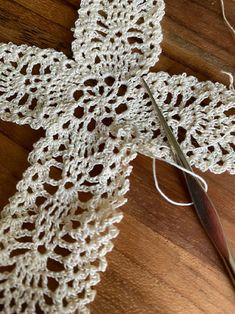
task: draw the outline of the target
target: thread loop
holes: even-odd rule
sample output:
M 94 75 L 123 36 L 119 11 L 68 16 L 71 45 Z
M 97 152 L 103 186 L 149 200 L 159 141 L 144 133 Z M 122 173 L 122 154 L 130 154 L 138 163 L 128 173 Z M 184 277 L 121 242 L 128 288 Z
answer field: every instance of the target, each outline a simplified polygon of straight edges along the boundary
M 203 187 L 206 193 L 208 190 L 208 185 L 206 181 L 199 175 L 198 175 L 193 172 L 188 170 L 181 166 L 176 163 L 164 160 L 160 158 L 153 158 L 152 168 L 153 172 L 153 175 L 155 186 L 157 190 L 164 199 L 171 204 L 177 206 L 190 206 L 194 204 L 192 202 L 188 203 L 181 202 L 177 202 L 173 200 L 164 193 L 161 189 L 158 182 L 156 171 L 156 159 L 159 160 L 163 161 L 179 169 L 180 170 L 189 174 L 195 178 L 201 181 L 204 187 Z

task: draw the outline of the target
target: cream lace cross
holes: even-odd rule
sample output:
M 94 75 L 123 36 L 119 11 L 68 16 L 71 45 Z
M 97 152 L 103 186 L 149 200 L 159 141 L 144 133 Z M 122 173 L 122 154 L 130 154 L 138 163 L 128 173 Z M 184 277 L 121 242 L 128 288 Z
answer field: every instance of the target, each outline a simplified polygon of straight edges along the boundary
M 0 44 L 0 119 L 30 126 L 35 129 L 44 127 L 46 136 L 37 142 L 28 158 L 30 165 L 17 185 L 17 191 L 2 212 L 0 223 L 0 306 L 5 313 L 33 313 L 40 310 L 46 313 L 73 313 L 76 309 L 81 313 L 88 313 L 87 305 L 94 299 L 95 293 L 93 287 L 100 281 L 99 272 L 105 271 L 107 263 L 105 256 L 112 248 L 111 240 L 119 233 L 115 224 L 122 219 L 122 213 L 118 209 L 126 200 L 124 196 L 129 187 L 128 177 L 132 169 L 129 163 L 139 152 L 148 156 L 171 159 L 170 153 L 148 97 L 140 83 L 139 77 L 144 74 L 176 135 L 180 134 L 181 146 L 192 164 L 204 171 L 208 169 L 216 173 L 227 171 L 234 173 L 234 122 L 229 113 L 235 102 L 235 93 L 220 83 L 200 82 L 194 77 L 185 74 L 172 76 L 164 72 L 148 73 L 158 59 L 162 37 L 160 22 L 164 14 L 164 1 L 124 0 L 82 0 L 74 32 L 75 39 L 72 45 L 74 60 L 69 59 L 62 53 L 49 49 L 10 44 Z

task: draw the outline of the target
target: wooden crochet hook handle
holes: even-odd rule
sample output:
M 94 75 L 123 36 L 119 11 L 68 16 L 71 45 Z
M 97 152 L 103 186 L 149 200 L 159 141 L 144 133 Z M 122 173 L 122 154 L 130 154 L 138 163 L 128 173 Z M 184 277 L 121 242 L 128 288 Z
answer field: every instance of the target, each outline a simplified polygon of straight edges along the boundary
M 215 207 L 207 194 L 199 183 L 198 180 L 191 175 L 184 172 L 184 175 L 189 192 L 191 197 L 198 217 L 203 227 L 207 234 L 220 256 L 228 272 L 230 278 L 235 289 L 235 262 L 233 257 L 230 251 L 218 214 Z

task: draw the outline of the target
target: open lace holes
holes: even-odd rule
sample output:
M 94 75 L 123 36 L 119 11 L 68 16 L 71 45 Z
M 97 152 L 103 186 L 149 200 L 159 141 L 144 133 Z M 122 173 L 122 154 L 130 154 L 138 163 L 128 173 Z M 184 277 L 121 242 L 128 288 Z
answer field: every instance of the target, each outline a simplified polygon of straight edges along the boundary
M 137 25 L 140 25 L 144 23 L 144 18 L 142 17 L 140 17 L 136 22 Z
M 115 80 L 112 76 L 108 76 L 110 77 L 106 77 L 104 80 L 105 82 L 108 86 L 112 86 L 114 84 Z
M 98 148 L 98 152 L 103 152 L 105 147 L 105 143 L 103 143 L 99 145 Z
M 98 11 L 99 15 L 100 15 L 106 19 L 107 19 L 107 15 L 108 16 L 106 12 L 102 10 L 100 10 Z
M 118 154 L 119 152 L 119 150 L 116 146 L 113 150 L 114 155 L 115 154 Z
M 232 116 L 234 116 L 235 114 L 235 108 L 231 108 L 225 111 L 224 112 L 224 113 L 227 117 Z
M 172 119 L 179 121 L 180 121 L 181 118 L 180 117 L 178 114 L 176 114 L 172 116 Z
M 39 101 L 35 98 L 33 98 L 30 105 L 29 104 L 29 109 L 33 111 L 37 106 L 38 102 Z
M 50 66 L 47 66 L 44 70 L 44 74 L 50 74 L 51 73 Z
M 88 192 L 83 191 L 79 191 L 78 193 L 79 199 L 80 201 L 85 203 L 86 202 L 91 200 L 93 196 L 93 194 L 91 192 L 87 191 Z
M 63 301 L 63 307 L 67 307 L 68 303 L 66 299 L 67 298 L 63 298 L 62 303 Z
M 27 192 L 30 194 L 34 193 L 33 192 L 32 188 L 30 187 L 28 187 Z
M 99 164 L 98 164 L 96 165 L 95 165 L 91 171 L 89 173 L 90 176 L 93 177 L 98 176 L 100 173 L 101 175 L 101 173 L 103 169 L 103 165 Z
M 200 146 L 195 138 L 191 135 L 191 141 L 192 145 L 196 148 L 200 147 Z
M 127 110 L 128 108 L 126 104 L 120 104 L 119 106 L 115 108 L 115 110 L 117 114 L 121 114 Z
M 233 150 L 234 152 L 235 150 L 235 145 L 233 143 L 229 143 L 229 145 Z
M 51 195 L 53 195 L 57 192 L 58 188 L 58 186 L 54 186 L 47 183 L 43 183 L 45 184 L 43 185 L 45 190 Z
M 40 75 L 40 73 L 41 65 L 39 64 L 35 64 L 32 69 L 32 75 Z
M 158 130 L 153 130 L 152 140 L 153 139 L 154 139 L 158 137 L 161 133 L 160 129 L 156 129 Z
M 104 93 L 104 88 L 105 87 L 101 86 L 99 88 L 99 94 L 102 96 Z
M 210 98 L 207 98 L 203 99 L 203 100 L 200 104 L 201 107 L 205 107 L 209 106 L 209 105 L 211 101 L 211 99 Z
M 53 301 L 51 297 L 50 297 L 45 294 L 43 294 L 44 299 L 46 304 L 49 305 L 53 305 Z
M 22 248 L 20 249 L 16 249 L 11 251 L 10 255 L 10 259 L 11 258 L 15 256 L 18 256 L 26 253 L 31 250 L 26 248 Z
M 25 312 L 28 307 L 28 305 L 25 301 L 21 306 L 21 313 L 25 313 Z M 16 305 L 14 298 L 11 300 L 11 302 L 10 306 L 12 306 L 12 307 Z
M 43 255 L 44 254 L 48 253 L 47 252 L 47 250 L 45 246 L 46 245 L 39 245 L 37 248 L 38 252 Z
M 127 90 L 127 86 L 123 84 L 119 87 L 117 94 L 119 96 L 124 96 L 126 94 Z
M 114 162 L 111 166 L 110 164 L 110 169 L 114 169 L 116 165 Z
M 15 238 L 17 242 L 22 243 L 32 243 L 33 241 L 32 237 L 27 236 L 23 236 L 25 237 Z
M 74 97 L 75 101 L 78 101 L 84 94 L 82 90 L 76 90 L 73 94 L 73 99 Z
M 64 189 L 69 189 L 73 187 L 75 185 L 71 182 L 66 182 L 64 186 L 66 188 Z
M 53 292 L 58 288 L 59 284 L 57 280 L 52 277 L 47 277 L 47 286 L 49 290 Z
M 189 157 L 193 156 L 193 152 L 191 151 L 190 151 L 185 154 Z
M 74 281 L 75 280 L 70 280 L 72 281 L 67 282 L 68 287 L 71 287 L 72 289 Z
M 46 198 L 42 196 L 38 196 L 35 201 L 36 206 L 39 207 L 46 201 Z
M 50 167 L 49 176 L 50 178 L 55 180 L 57 181 L 62 179 L 62 170 L 54 166 L 52 166 Z
M 227 150 L 219 144 L 220 150 L 222 151 L 223 155 L 225 155 L 229 154 L 229 151 Z
M 80 222 L 76 220 L 72 220 L 71 223 L 72 221 L 72 228 L 74 229 L 78 229 L 81 225 L 81 223 Z
M 181 143 L 185 140 L 187 131 L 183 127 L 179 127 L 178 130 L 178 142 Z
M 96 121 L 92 118 L 88 124 L 87 126 L 87 130 L 90 132 L 91 132 L 95 129 L 96 125 Z
M 28 63 L 27 65 L 23 65 L 20 71 L 20 72 L 22 75 L 26 75 L 27 73 Z
M 128 37 L 128 43 L 131 44 L 142 44 L 143 43 L 143 39 L 135 36 L 131 37 Z
M 13 298 L 12 298 L 10 303 L 10 307 L 12 307 L 16 305 L 15 299 Z
M 55 160 L 59 163 L 63 163 L 63 157 L 59 155 L 59 156 L 54 157 Z
M 108 29 L 108 26 L 99 20 L 97 21 L 97 25 L 101 26 L 103 28 Z
M 94 111 L 96 107 L 97 106 L 90 106 L 88 111 L 91 113 L 94 112 Z
M 65 270 L 64 265 L 61 263 L 53 259 L 49 258 L 47 260 L 47 269 L 53 272 L 60 272 Z
M 62 241 L 63 240 L 68 243 L 74 243 L 77 241 L 68 234 L 66 234 L 62 237 Z
M 78 105 L 74 111 L 74 116 L 79 119 L 81 119 L 83 117 L 84 113 L 84 108 L 79 106 Z
M 58 149 L 60 151 L 65 151 L 66 149 L 65 145 L 63 144 L 61 144 Z
M 170 104 L 172 100 L 173 97 L 171 93 L 168 93 L 166 98 L 164 102 L 167 104 Z
M 34 313 L 39 314 L 45 314 L 45 312 L 44 312 L 39 304 L 39 302 L 37 302 L 35 306 L 35 308 Z
M 82 214 L 87 210 L 83 209 L 85 208 L 77 207 L 74 213 L 74 215 L 78 216 Z M 78 192 L 81 193 L 83 192 Z
M 95 87 L 97 85 L 98 81 L 94 79 L 89 79 L 85 81 L 84 82 L 85 87 L 86 86 Z
M 15 268 L 16 264 L 11 264 L 13 265 L 1 266 L 0 267 L 0 273 L 3 273 L 8 272 L 8 273 L 12 272 Z
M 70 121 L 68 121 L 62 125 L 63 129 L 68 129 L 70 125 Z
M 54 250 L 54 252 L 58 255 L 65 257 L 65 256 L 69 256 L 71 253 L 72 252 L 67 249 L 62 247 L 61 247 L 57 245 Z
M 186 102 L 184 106 L 185 108 L 188 107 L 193 104 L 196 100 L 196 98 L 192 96 L 186 101 Z
M 28 222 L 24 222 L 21 227 L 22 230 L 27 230 L 31 231 L 35 229 L 35 223 Z
M 178 95 L 177 96 L 176 101 L 174 107 L 179 107 L 181 104 L 183 100 L 183 96 L 180 94 Z
M 107 117 L 103 119 L 102 122 L 104 125 L 109 126 L 114 122 L 112 121 L 114 121 L 112 117 Z
M 136 47 L 132 49 L 132 53 L 137 53 L 135 54 L 143 55 L 143 51 L 138 48 L 136 48 Z
M 95 58 L 95 63 L 97 64 L 101 62 L 101 60 L 97 55 Z

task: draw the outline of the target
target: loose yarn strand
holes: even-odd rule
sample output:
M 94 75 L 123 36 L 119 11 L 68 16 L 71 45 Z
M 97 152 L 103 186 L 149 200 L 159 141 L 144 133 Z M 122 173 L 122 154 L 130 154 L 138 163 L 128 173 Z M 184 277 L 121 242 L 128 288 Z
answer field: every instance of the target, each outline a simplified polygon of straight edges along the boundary
M 224 21 L 235 37 L 235 30 L 233 26 L 232 26 L 228 20 L 226 15 L 225 10 L 224 0 L 220 0 L 221 4 L 222 13 Z
M 177 202 L 173 200 L 164 193 L 161 189 L 158 182 L 156 171 L 156 159 L 163 161 L 181 170 L 182 171 L 187 173 L 201 181 L 204 186 L 204 189 L 207 193 L 208 189 L 208 185 L 206 181 L 200 176 L 191 171 L 190 171 L 179 165 L 173 162 L 162 160 L 164 159 L 158 158 L 153 158 L 152 169 L 153 171 L 153 175 L 155 186 L 157 190 L 164 199 L 173 205 L 180 206 L 190 206 L 194 204 L 191 202 L 189 203 Z
M 229 72 L 223 71 L 220 72 L 226 74 L 229 78 L 229 83 L 230 81 L 229 88 L 230 90 L 235 91 L 234 84 L 234 79 L 233 75 Z

